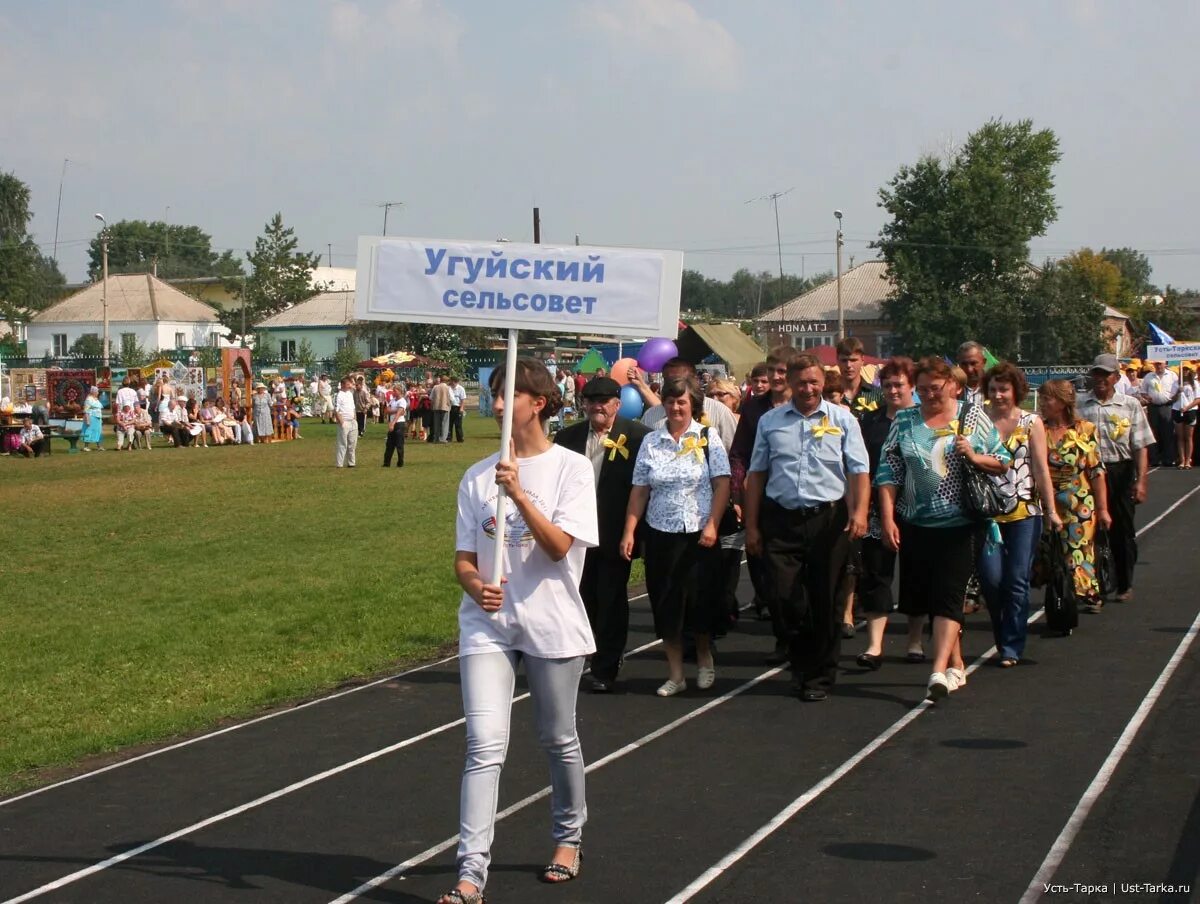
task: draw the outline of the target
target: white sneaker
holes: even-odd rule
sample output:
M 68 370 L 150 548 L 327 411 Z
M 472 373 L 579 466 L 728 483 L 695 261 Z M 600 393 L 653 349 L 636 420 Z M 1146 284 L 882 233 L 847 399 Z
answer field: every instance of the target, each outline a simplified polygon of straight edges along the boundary
M 686 679 L 679 682 L 675 682 L 668 679 L 656 691 L 657 695 L 661 697 L 667 697 L 679 694 L 687 689 L 687 684 Z
M 967 682 L 965 670 L 954 668 L 948 668 L 945 674 L 949 692 L 953 692 L 965 686 Z
M 699 667 L 697 673 L 697 689 L 706 690 L 711 688 L 715 682 L 715 668 L 711 667 Z
M 948 694 L 950 690 L 948 683 L 946 674 L 939 672 L 935 672 L 930 675 L 927 688 L 927 698 L 935 702 L 945 698 Z

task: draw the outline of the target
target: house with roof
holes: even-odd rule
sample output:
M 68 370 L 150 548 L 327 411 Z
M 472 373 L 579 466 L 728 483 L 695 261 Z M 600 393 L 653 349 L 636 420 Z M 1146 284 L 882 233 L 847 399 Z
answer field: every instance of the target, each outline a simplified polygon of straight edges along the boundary
M 149 274 L 118 274 L 107 277 L 107 291 L 102 282 L 92 283 L 33 316 L 27 327 L 27 353 L 29 357 L 65 357 L 76 341 L 86 335 L 102 338 L 106 291 L 110 346 L 114 354 L 120 351 L 123 336 L 131 334 L 144 349 L 194 348 L 204 346 L 219 346 L 227 331 L 220 325 L 215 309 Z
M 763 346 L 769 349 L 782 345 L 788 345 L 800 351 L 836 344 L 838 333 L 838 288 L 836 279 L 832 279 L 761 315 L 754 320 L 755 332 Z M 842 274 L 841 283 L 842 308 L 846 335 L 860 338 L 868 355 L 887 357 L 892 351 L 893 331 L 891 326 L 883 317 L 883 303 L 892 292 L 892 284 L 887 275 L 887 264 L 882 261 L 868 261 L 853 267 Z
M 307 340 L 317 360 L 330 359 L 352 341 L 348 334 L 348 328 L 354 319 L 355 292 L 351 291 L 323 292 L 255 324 L 258 331 L 270 337 L 278 347 L 278 358 L 282 361 L 295 361 L 302 341 Z M 387 340 L 381 337 L 377 340 L 355 342 L 363 359 L 392 351 L 387 345 Z

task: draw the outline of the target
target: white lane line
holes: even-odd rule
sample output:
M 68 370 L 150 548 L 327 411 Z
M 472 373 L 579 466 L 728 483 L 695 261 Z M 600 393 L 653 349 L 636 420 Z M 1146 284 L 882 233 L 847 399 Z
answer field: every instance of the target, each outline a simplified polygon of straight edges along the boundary
M 1 808 L 52 790 L 66 786 L 142 761 L 263 722 L 306 709 L 312 706 L 341 698 L 374 687 L 456 660 L 459 656 L 455 654 L 408 670 L 320 697 L 289 707 L 172 744 L 50 784 L 4 799 L 0 800 Z M 626 654 L 631 655 L 652 647 L 652 642 Z M 631 603 L 648 595 L 644 593 L 630 598 Z
M 1131 746 L 1137 734 L 1200 630 L 1200 614 L 1198 614 L 1183 639 L 1132 717 L 1071 815 L 1021 899 L 1019 904 L 1032 904 L 1040 899 L 1061 864 L 1096 802 L 1106 789 L 1121 761 Z
M 157 847 L 246 812 L 316 783 L 410 746 L 466 723 L 464 717 L 451 721 L 311 776 L 232 808 L 85 868 L 2 903 L 11 904 L 29 900 L 131 859 Z M 661 640 L 654 640 L 629 651 L 626 655 L 631 656 L 660 644 Z M 514 704 L 529 698 L 531 694 L 527 692 L 513 698 Z
M 689 901 L 747 855 L 752 850 L 897 734 L 930 708 L 928 700 L 923 702 L 902 717 L 835 770 L 795 800 L 680 892 L 668 900 L 665 904 L 682 904 Z M 1165 511 L 1137 532 L 1138 537 L 1154 527 L 1200 489 L 1199 485 L 1182 496 Z M 966 671 L 969 675 L 997 652 L 994 645 L 976 660 Z M 1028 618 L 1029 625 L 1038 620 L 1044 613 L 1040 610 Z M 1197 624 L 1191 629 L 1194 635 Z
M 781 672 L 784 667 L 777 667 L 763 673 L 690 712 L 593 762 L 585 768 L 585 773 L 590 773 L 642 748 L 657 739 Z M 335 900 L 330 904 L 346 904 L 400 876 L 414 867 L 457 845 L 460 836 L 456 834 L 373 878 Z M 547 786 L 516 802 L 497 814 L 497 822 L 521 810 L 548 795 L 551 789 Z

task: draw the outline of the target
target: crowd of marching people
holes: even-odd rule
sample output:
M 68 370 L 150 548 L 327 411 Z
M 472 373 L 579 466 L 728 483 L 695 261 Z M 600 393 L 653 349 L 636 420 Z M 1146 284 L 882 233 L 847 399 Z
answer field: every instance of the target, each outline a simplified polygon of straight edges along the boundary
M 580 873 L 585 810 L 583 758 L 574 717 L 579 685 L 601 695 L 615 690 L 623 663 L 629 622 L 628 583 L 632 559 L 642 556 L 655 634 L 663 642 L 667 673 L 656 694 L 667 698 L 689 690 L 685 661 L 695 655 L 695 688 L 708 691 L 718 680 L 714 641 L 738 620 L 737 584 L 744 553 L 759 617 L 770 620 L 774 642 L 766 661 L 790 666 L 796 695 L 807 703 L 826 701 L 838 678 L 842 641 L 867 628 L 855 665 L 870 672 L 884 667 L 886 624 L 895 611 L 908 621 L 903 661 L 929 667 L 925 698 L 935 704 L 967 685 L 962 628 L 978 593 L 987 607 L 999 667 L 1012 669 L 1025 655 L 1032 586 L 1045 584 L 1047 630 L 1068 636 L 1078 624 L 1077 611 L 1101 613 L 1107 601 L 1131 601 L 1137 557 L 1135 511 L 1146 496 L 1150 465 L 1189 467 L 1198 396 L 1192 371 L 1172 382 L 1161 364 L 1131 380 L 1111 353 L 1095 358 L 1081 391 L 1069 380 L 1048 380 L 1030 406 L 1027 376 L 1012 362 L 987 363 L 983 346 L 966 341 L 954 360 L 892 356 L 879 367 L 874 382 L 863 378 L 863 344 L 851 337 L 838 343 L 836 370 L 789 348 L 774 349 L 743 383 L 697 376 L 694 365 L 678 357 L 663 364 L 660 385 L 631 367 L 628 377 L 649 406 L 639 421 L 620 416 L 622 385 L 604 373 L 579 384 L 529 358 L 493 372 L 490 387 L 502 416 L 504 381 L 513 379 L 513 445 L 469 468 L 459 487 L 455 570 L 463 591 L 460 613 L 460 664 L 468 744 L 460 804 L 458 880 L 438 904 L 479 904 L 483 902 L 516 672 L 524 664 L 540 741 L 550 763 L 553 853 L 541 881 L 568 882 Z M 508 500 L 502 580 L 494 580 L 498 486 Z M 568 398 L 566 382 L 584 420 L 550 433 L 548 426 Z

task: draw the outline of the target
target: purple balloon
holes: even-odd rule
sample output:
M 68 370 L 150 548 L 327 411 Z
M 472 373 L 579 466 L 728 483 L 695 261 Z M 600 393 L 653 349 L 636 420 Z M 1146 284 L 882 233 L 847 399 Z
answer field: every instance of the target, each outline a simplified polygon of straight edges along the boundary
M 663 365 L 669 360 L 679 354 L 676 344 L 671 339 L 656 337 L 647 340 L 642 346 L 637 359 L 639 367 L 648 372 L 655 373 L 661 372 Z
M 637 388 L 631 385 L 626 385 L 621 388 L 620 401 L 620 406 L 618 410 L 618 416 L 630 419 L 639 419 L 644 411 L 644 405 L 642 397 Z

